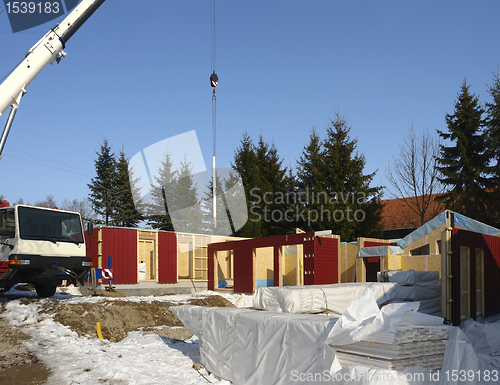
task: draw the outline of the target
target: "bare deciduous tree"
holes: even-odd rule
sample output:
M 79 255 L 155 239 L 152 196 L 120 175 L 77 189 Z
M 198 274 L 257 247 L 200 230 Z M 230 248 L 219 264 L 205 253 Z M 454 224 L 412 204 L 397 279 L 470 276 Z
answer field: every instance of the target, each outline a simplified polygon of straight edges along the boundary
M 48 208 L 53 208 L 57 207 L 57 205 L 53 195 L 47 195 L 45 200 L 43 201 L 36 201 L 34 205 L 34 206 Z
M 95 223 L 97 222 L 97 217 L 93 209 L 89 200 L 85 198 L 80 201 L 77 199 L 69 200 L 65 199 L 60 206 L 61 209 L 70 211 L 79 212 L 81 215 L 84 222 L 85 223 L 89 221 Z
M 388 165 L 385 174 L 392 188 L 389 192 L 390 196 L 401 201 L 401 203 L 409 208 L 409 212 L 413 212 L 418 218 L 418 223 L 409 214 L 407 219 L 409 223 L 417 227 L 422 225 L 430 218 L 435 216 L 444 210 L 444 204 L 436 200 L 436 196 L 444 192 L 444 188 L 438 179 L 439 174 L 436 158 L 439 154 L 439 140 L 431 136 L 425 128 L 417 134 L 412 126 L 408 130 L 408 135 L 404 140 L 404 144 L 400 146 L 399 156 L 393 159 L 393 163 Z

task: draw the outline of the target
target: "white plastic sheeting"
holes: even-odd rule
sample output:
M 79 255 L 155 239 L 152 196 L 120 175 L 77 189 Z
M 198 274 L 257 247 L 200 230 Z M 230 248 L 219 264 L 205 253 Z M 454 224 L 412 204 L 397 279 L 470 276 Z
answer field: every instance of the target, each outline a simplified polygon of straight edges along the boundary
M 495 236 L 500 236 L 500 229 L 498 229 L 478 221 L 457 213 L 454 213 L 454 219 L 455 225 L 474 232 Z
M 374 246 L 370 247 L 364 247 L 360 248 L 358 255 L 360 257 L 376 257 L 387 256 L 388 254 L 395 255 L 400 255 L 404 253 L 404 251 L 401 247 L 397 246 Z
M 397 242 L 400 247 L 404 248 L 410 244 L 422 238 L 427 234 L 438 228 L 446 223 L 446 211 L 445 211 L 418 228 Z
M 451 214 L 453 212 L 445 211 L 426 223 L 409 234 L 398 242 L 399 247 L 404 248 L 417 240 L 422 238 L 427 234 L 445 224 L 446 224 L 446 217 L 447 213 Z M 478 221 L 457 213 L 453 213 L 455 226 L 463 228 L 470 231 L 495 236 L 500 236 L 500 229 L 495 228 Z
M 388 270 L 377 273 L 377 278 L 379 282 L 388 282 L 397 283 L 401 285 L 426 285 L 430 283 L 434 283 L 439 282 L 439 271 L 417 271 L 410 269 L 408 271 L 396 270 Z
M 341 315 L 362 292 L 368 287 L 373 287 L 376 301 L 379 305 L 389 301 L 398 299 L 398 285 L 394 283 L 340 283 L 342 284 L 271 287 L 265 287 L 257 288 L 253 298 L 253 307 L 259 309 L 279 312 L 294 313 L 302 314 L 307 313 L 313 314 L 327 311 L 331 314 Z M 409 293 L 403 293 L 406 297 L 413 294 Z
M 409 300 L 413 301 L 417 300 L 426 300 L 431 299 L 440 298 L 441 294 L 441 285 L 439 281 L 431 283 L 424 285 L 418 285 L 406 286 L 398 285 L 397 290 L 397 300 Z
M 237 385 L 256 384 L 262 385 L 287 384 L 343 384 L 372 385 L 409 384 L 414 385 L 443 384 L 475 384 L 478 378 L 463 382 L 453 382 L 445 374 L 463 370 L 476 372 L 480 370 L 478 359 L 462 331 L 455 327 L 449 327 L 450 340 L 446 343 L 442 371 L 434 372 L 416 367 L 408 368 L 401 372 L 373 368 L 366 366 L 356 366 L 342 367 L 335 358 L 335 346 L 341 346 L 394 331 L 402 321 L 430 328 L 442 325 L 442 319 L 414 312 L 419 303 L 391 304 L 379 310 L 375 298 L 373 287 L 367 287 L 339 319 L 318 315 L 302 315 L 229 308 L 210 308 L 187 305 L 170 308 L 191 332 L 200 339 L 200 362 L 212 373 Z
M 441 284 L 439 279 L 440 271 L 417 271 L 410 269 L 409 271 L 395 270 L 387 270 L 377 273 L 377 278 L 379 282 L 392 282 L 398 284 L 397 299 L 391 302 L 404 301 L 420 301 L 419 311 L 424 313 L 436 315 L 441 313 Z
M 318 315 L 302 315 L 229 308 L 211 308 L 187 305 L 170 308 L 191 332 L 199 338 L 200 359 L 205 368 L 216 375 L 237 385 L 296 384 L 304 384 L 308 382 L 295 381 L 296 377 L 303 373 L 320 373 L 329 372 L 334 358 L 334 352 L 326 343 L 326 337 L 337 319 Z

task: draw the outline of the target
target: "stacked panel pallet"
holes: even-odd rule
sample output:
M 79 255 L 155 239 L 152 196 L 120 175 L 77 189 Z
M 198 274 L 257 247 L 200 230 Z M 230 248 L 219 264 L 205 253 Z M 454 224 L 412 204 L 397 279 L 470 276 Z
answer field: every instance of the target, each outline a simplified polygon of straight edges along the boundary
M 430 369 L 438 369 L 442 368 L 445 347 L 449 334 L 449 326 L 426 326 L 412 325 L 402 321 L 395 332 L 382 333 L 365 339 L 365 340 L 348 345 L 334 347 L 341 366 L 358 365 L 363 365 L 381 369 L 398 370 L 403 370 L 407 367 L 418 366 Z

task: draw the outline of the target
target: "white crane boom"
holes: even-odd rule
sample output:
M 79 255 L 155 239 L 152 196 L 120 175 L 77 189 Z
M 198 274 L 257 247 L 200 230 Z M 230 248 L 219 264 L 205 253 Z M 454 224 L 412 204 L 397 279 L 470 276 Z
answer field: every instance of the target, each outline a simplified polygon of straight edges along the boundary
M 0 157 L 21 99 L 26 92 L 27 87 L 45 67 L 48 64 L 58 63 L 66 54 L 64 51 L 65 44 L 81 26 L 99 7 L 106 0 L 84 0 L 64 18 L 65 19 L 54 28 L 50 30 L 32 47 L 27 52 L 24 59 L 5 79 L 0 85 L 0 117 L 11 106 L 11 111 L 0 140 Z

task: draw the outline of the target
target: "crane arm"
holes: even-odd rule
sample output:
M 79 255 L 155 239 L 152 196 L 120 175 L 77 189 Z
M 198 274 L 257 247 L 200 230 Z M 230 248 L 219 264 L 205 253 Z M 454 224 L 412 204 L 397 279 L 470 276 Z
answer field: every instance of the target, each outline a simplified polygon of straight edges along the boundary
M 48 31 L 27 53 L 24 59 L 5 79 L 0 85 L 0 117 L 10 106 L 12 109 L 11 114 L 5 127 L 0 142 L 0 157 L 13 119 L 22 97 L 26 92 L 28 86 L 45 67 L 49 63 L 59 62 L 66 54 L 64 51 L 65 44 L 85 22 L 102 4 L 106 0 L 83 0 L 56 27 Z

